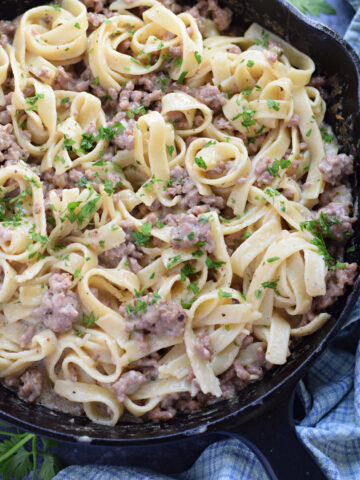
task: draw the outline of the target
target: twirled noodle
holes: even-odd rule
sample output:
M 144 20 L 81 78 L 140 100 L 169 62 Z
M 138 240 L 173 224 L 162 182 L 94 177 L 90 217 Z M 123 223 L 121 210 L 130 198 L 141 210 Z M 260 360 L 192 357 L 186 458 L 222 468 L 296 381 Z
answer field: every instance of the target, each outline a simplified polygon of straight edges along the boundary
M 14 39 L 14 46 L 16 58 L 24 72 L 31 73 L 46 83 L 52 83 L 57 74 L 57 65 L 64 65 L 77 63 L 82 58 L 87 46 L 86 32 L 88 25 L 85 6 L 79 0 L 63 0 L 61 8 L 55 5 L 48 5 L 37 7 L 27 11 L 22 17 Z
M 351 173 L 351 158 L 338 153 L 338 145 L 329 126 L 323 123 L 326 107 L 320 90 L 309 84 L 315 68 L 312 59 L 255 23 L 241 37 L 224 35 L 218 20 L 231 17 L 227 10 L 208 19 L 192 17 L 197 8 L 182 10 L 175 3 L 170 10 L 156 0 L 115 1 L 98 16 L 77 0 L 64 0 L 62 5 L 45 5 L 27 11 L 20 19 L 13 43 L 0 48 L 0 92 L 1 122 L 0 143 L 0 191 L 0 377 L 24 399 L 49 403 L 49 393 L 42 395 L 42 377 L 46 377 L 55 407 L 60 396 L 63 408 L 105 425 L 115 425 L 126 410 L 135 416 L 158 420 L 171 419 L 177 411 L 200 408 L 207 399 L 235 396 L 237 390 L 262 377 L 266 369 L 285 363 L 293 348 L 292 339 L 313 333 L 330 318 L 323 309 L 352 282 L 357 265 L 334 260 L 324 240 L 330 236 L 333 252 L 352 233 L 351 193 L 341 173 Z
M 93 95 L 84 92 L 67 94 L 68 92 L 59 90 L 56 94 L 56 102 L 58 114 L 62 121 L 58 123 L 54 137 L 50 146 L 43 157 L 41 165 L 41 171 L 48 171 L 51 167 L 55 169 L 56 174 L 61 174 L 70 169 L 82 164 L 87 164 L 98 159 L 100 154 L 106 147 L 106 143 L 102 138 L 90 147 L 84 147 L 83 140 L 89 129 L 94 128 L 98 129 L 105 126 L 106 122 L 104 113 L 101 107 L 101 103 L 99 99 Z M 69 108 L 64 108 L 65 104 Z M 62 102 L 65 98 L 66 103 Z
M 0 106 L 4 106 L 5 104 L 5 99 L 2 86 L 6 80 L 7 78 L 8 71 L 9 65 L 9 59 L 8 54 L 4 47 L 0 45 Z

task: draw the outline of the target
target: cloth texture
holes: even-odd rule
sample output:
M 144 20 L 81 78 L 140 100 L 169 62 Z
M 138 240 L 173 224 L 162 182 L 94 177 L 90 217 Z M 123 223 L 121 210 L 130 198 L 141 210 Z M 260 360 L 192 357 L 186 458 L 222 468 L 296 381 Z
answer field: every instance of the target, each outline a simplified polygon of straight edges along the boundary
M 331 345 L 311 368 L 305 380 L 298 385 L 298 394 L 302 401 L 306 415 L 297 426 L 297 433 L 312 452 L 329 480 L 360 480 L 360 322 L 356 322 L 360 317 L 360 302 L 359 300 L 347 323 L 347 327 L 338 335 Z M 190 470 L 177 475 L 168 476 L 137 468 L 92 465 L 86 466 L 70 466 L 56 475 L 55 480 L 166 480 L 175 479 L 180 480 L 267 480 L 268 477 L 256 456 L 240 441 L 232 439 L 214 443 L 205 450 Z M 360 53 L 360 0 L 348 0 L 357 11 L 344 38 Z

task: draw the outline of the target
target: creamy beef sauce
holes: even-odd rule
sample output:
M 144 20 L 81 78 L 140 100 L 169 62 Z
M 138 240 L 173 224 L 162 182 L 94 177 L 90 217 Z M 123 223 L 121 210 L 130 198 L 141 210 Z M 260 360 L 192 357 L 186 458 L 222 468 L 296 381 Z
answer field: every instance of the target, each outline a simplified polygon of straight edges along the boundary
M 86 91 L 100 98 L 110 126 L 125 119 L 128 111 L 140 112 L 142 107 L 160 112 L 162 95 L 177 90 L 183 90 L 207 105 L 217 116 L 214 124 L 224 132 L 249 141 L 235 129 L 222 113 L 225 96 L 216 86 L 208 84 L 196 89 L 174 83 L 167 75 L 166 70 L 149 74 L 127 82 L 118 93 L 113 89 L 106 90 L 97 84 L 89 68 L 82 63 L 71 66 L 59 66 L 54 89 Z M 327 185 L 320 199 L 320 206 L 313 209 L 313 219 L 324 218 L 331 224 L 327 231 L 330 251 L 335 250 L 343 267 L 328 272 L 326 296 L 315 298 L 310 312 L 304 316 L 302 324 L 306 324 L 319 312 L 333 304 L 339 296 L 343 295 L 347 286 L 353 285 L 356 273 L 356 264 L 343 262 L 345 244 L 353 232 L 353 225 L 356 219 L 351 212 L 353 207 L 341 190 L 353 172 L 353 159 L 345 154 L 327 153 L 319 166 Z M 187 212 L 179 214 L 155 201 L 147 213 L 151 222 L 161 221 L 172 228 L 172 247 L 181 248 L 203 242 L 208 253 L 212 253 L 214 246 L 209 224 L 198 222 L 198 216 L 210 210 L 215 210 L 226 219 L 227 211 L 224 198 L 215 194 L 202 197 L 184 168 L 177 166 L 171 170 L 171 181 L 167 189 L 168 198 L 180 195 L 180 209 Z M 64 273 L 56 273 L 50 277 L 40 307 L 35 311 L 40 323 L 37 327 L 29 326 L 20 342 L 25 348 L 38 329 L 49 328 L 56 333 L 70 331 L 82 312 L 79 298 L 71 289 L 70 277 Z M 98 189 L 96 178 L 91 178 L 91 173 L 78 167 L 62 175 L 56 175 L 53 169 L 41 174 L 36 160 L 17 144 L 7 107 L 11 100 L 13 81 L 10 77 L 5 88 L 6 104 L 0 111 L 0 162 L 5 166 L 15 164 L 24 157 L 38 172 L 44 183 L 44 193 L 50 206 L 49 193 L 55 191 L 60 195 L 63 188 L 76 186 L 84 179 Z M 175 336 L 183 333 L 186 313 L 181 306 L 168 304 L 163 300 L 154 304 L 151 294 L 138 299 L 148 305 L 146 312 L 130 316 L 124 306 L 119 310 L 126 317 L 128 332 L 146 348 L 146 335 L 170 331 Z M 78 405 L 60 398 L 52 392 L 51 385 L 41 365 L 30 366 L 22 375 L 5 378 L 4 385 L 17 391 L 20 398 L 28 402 L 38 402 L 56 410 L 66 411 L 73 415 L 80 415 L 84 412 Z M 250 382 L 258 380 L 273 366 L 265 360 L 264 346 L 250 334 L 242 340 L 241 349 L 253 345 L 256 361 L 250 364 L 238 358 L 220 378 L 223 399 L 233 397 Z M 112 384 L 112 388 L 120 402 L 144 383 L 157 377 L 159 354 L 153 353 L 129 365 L 119 380 Z M 171 0 L 162 0 L 175 14 L 185 9 L 195 17 L 201 31 L 205 30 L 205 18 L 211 18 L 221 34 L 229 34 L 232 17 L 230 9 L 220 7 L 215 0 L 201 0 L 191 7 L 183 7 Z M 155 421 L 171 420 L 178 412 L 197 411 L 216 399 L 200 392 L 194 398 L 188 393 L 169 394 L 145 418 Z M 127 256 L 132 272 L 137 273 L 143 266 L 144 248 L 135 243 L 132 233 L 136 228 L 130 221 L 123 221 L 121 225 L 126 233 L 126 242 L 100 255 L 100 265 L 109 268 L 115 267 L 123 256 Z M 135 113 L 125 130 L 112 137 L 104 157 L 110 160 L 116 151 L 134 149 L 133 127 L 142 113 Z M 83 0 L 88 9 L 89 32 L 117 13 L 109 10 L 107 0 Z M 263 157 L 256 167 L 257 185 L 269 185 L 273 179 L 268 168 L 272 166 L 272 159 Z M 209 360 L 213 353 L 210 336 L 199 333 L 195 348 L 201 358 Z M 1 44 L 11 43 L 18 19 L 13 22 L 0 22 Z M 242 238 L 242 232 L 225 237 L 229 252 L 234 252 Z M 187 128 L 187 120 L 180 111 L 167 116 L 179 128 Z M 314 77 L 311 82 L 324 96 L 327 82 L 324 77 Z M 260 135 L 255 142 L 246 145 L 251 156 L 258 152 L 264 137 Z M 282 49 L 274 44 L 267 54 L 270 62 L 275 62 Z M 9 241 L 11 233 L 6 227 L 0 227 L 0 237 Z M 288 123 L 289 127 L 298 125 L 299 117 L 295 114 Z M 301 155 L 307 151 L 307 145 L 304 140 L 301 146 Z M 175 58 L 182 53 L 175 49 L 171 52 Z M 221 168 L 213 172 L 214 177 L 222 173 Z M 97 134 L 95 126 L 87 133 Z M 120 47 L 125 51 L 130 47 L 125 44 Z M 47 213 L 51 216 L 50 207 Z

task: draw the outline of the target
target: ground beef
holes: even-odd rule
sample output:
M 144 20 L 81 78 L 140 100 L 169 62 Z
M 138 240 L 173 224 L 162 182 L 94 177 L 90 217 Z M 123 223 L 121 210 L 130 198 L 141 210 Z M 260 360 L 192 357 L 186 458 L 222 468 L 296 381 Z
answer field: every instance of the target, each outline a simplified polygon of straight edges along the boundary
M 294 113 L 290 119 L 287 123 L 287 127 L 291 128 L 296 127 L 300 124 L 299 123 L 300 118 L 298 114 Z
M 210 336 L 209 336 L 205 334 L 197 334 L 197 339 L 194 345 L 194 349 L 201 359 L 208 361 L 210 360 L 211 356 L 213 353 L 213 349 Z
M 0 31 L 2 43 L 3 44 L 8 45 L 6 44 L 11 43 L 13 38 L 15 34 L 16 28 L 18 27 L 20 20 L 21 17 L 17 17 L 15 20 L 11 21 L 4 20 L 0 20 Z
M 242 389 L 246 387 L 246 382 L 237 376 L 236 372 L 234 367 L 232 366 L 223 374 L 219 377 L 220 382 L 220 386 L 222 393 L 222 397 L 228 399 L 234 397 L 237 391 Z
M 164 421 L 171 420 L 175 416 L 177 412 L 192 412 L 201 410 L 205 405 L 209 399 L 209 395 L 206 395 L 200 392 L 193 398 L 188 392 L 183 392 L 166 395 L 157 407 L 148 413 L 149 418 L 153 421 Z
M 242 364 L 240 359 L 238 359 L 234 361 L 233 366 L 237 377 L 241 380 L 245 381 L 249 380 L 250 374 L 244 367 Z
M 221 108 L 227 101 L 224 93 L 219 90 L 217 86 L 212 85 L 208 83 L 200 88 L 193 92 L 193 95 L 199 100 L 206 105 L 215 112 L 221 109 Z
M 219 211 L 225 207 L 225 200 L 220 196 L 213 194 L 206 196 L 200 195 L 195 184 L 185 169 L 179 166 L 175 166 L 170 172 L 170 179 L 169 186 L 166 191 L 167 195 L 171 198 L 176 196 L 180 196 L 178 205 L 181 210 L 186 210 L 200 206 L 205 206 L 205 211 L 208 209 L 213 209 Z
M 156 351 L 151 354 L 141 358 L 136 361 L 132 362 L 128 367 L 130 370 L 134 370 L 139 372 L 143 374 L 147 381 L 154 381 L 158 376 L 158 362 L 161 357 Z
M 15 164 L 24 159 L 26 160 L 29 156 L 29 152 L 21 148 L 16 141 L 16 139 L 12 132 L 13 132 L 13 127 L 11 123 L 4 125 L 0 125 L 0 162 L 6 161 L 8 165 L 9 164 Z
M 42 389 L 42 375 L 40 371 L 36 367 L 32 367 L 27 370 L 20 378 L 20 383 L 18 387 L 18 393 L 19 397 L 29 402 L 33 402 L 40 396 Z
M 250 365 L 243 365 L 240 359 L 236 359 L 233 364 L 225 373 L 220 376 L 220 385 L 222 392 L 222 396 L 225 398 L 230 398 L 234 396 L 238 390 L 245 388 L 250 378 L 250 375 L 256 375 L 260 380 L 264 374 L 264 369 L 267 370 L 273 366 L 265 360 L 265 352 L 263 347 L 260 344 L 256 349 L 256 361 Z M 241 349 L 245 348 L 249 344 L 254 340 L 249 336 L 244 339 Z
M 170 215 L 165 219 L 165 224 L 172 227 L 170 243 L 172 247 L 179 249 L 196 246 L 203 248 L 209 253 L 213 252 L 215 248 L 214 240 L 212 236 L 210 222 L 205 220 L 199 219 L 193 216 L 184 214 L 176 214 Z
M 278 54 L 274 51 L 269 50 L 265 50 L 265 57 L 268 61 L 270 63 L 275 63 L 278 59 Z
M 230 26 L 232 19 L 232 11 L 228 8 L 223 8 L 219 7 L 217 0 L 208 0 L 208 4 L 209 10 L 212 14 L 212 18 L 215 24 L 219 31 L 219 32 L 223 32 L 227 30 Z
M 32 339 L 35 334 L 35 329 L 33 326 L 29 326 L 25 331 L 20 337 L 20 341 L 19 341 L 21 349 L 25 349 L 26 346 L 29 345 Z
M 48 278 L 48 288 L 42 298 L 41 304 L 34 312 L 32 316 L 56 333 L 63 333 L 71 329 L 74 322 L 79 319 L 80 311 L 80 302 L 77 294 L 71 291 L 71 281 L 68 275 L 64 273 L 56 273 Z
M 129 333 L 139 332 L 143 334 L 151 333 L 156 335 L 169 334 L 174 338 L 183 334 L 186 315 L 185 310 L 178 304 L 168 304 L 165 299 L 157 299 L 152 295 L 147 295 L 136 300 L 134 308 L 121 306 L 119 311 L 126 321 L 126 331 Z
M 10 123 L 11 123 L 11 117 L 8 111 L 6 110 L 4 110 L 0 112 L 0 124 L 2 125 L 6 125 Z
M 328 307 L 334 303 L 338 297 L 343 295 L 346 285 L 352 285 L 354 284 L 357 267 L 357 263 L 345 263 L 343 268 L 337 268 L 333 270 L 329 270 L 327 274 L 326 281 L 326 293 L 324 296 L 318 297 L 313 300 L 313 309 L 316 311 L 321 312 Z
M 97 86 L 92 82 L 94 82 L 94 78 L 91 72 L 90 68 L 85 68 L 80 75 L 75 72 L 71 66 L 65 68 L 61 65 L 57 67 L 58 73 L 53 84 L 52 88 L 56 90 L 58 89 L 63 90 L 72 90 L 78 92 L 86 92 L 90 89 L 96 89 Z
M 342 183 L 344 176 L 349 175 L 353 173 L 353 157 L 345 154 L 340 154 L 328 153 L 321 161 L 319 165 L 319 170 L 323 173 L 324 181 L 332 185 L 338 185 Z
M 99 13 L 103 12 L 104 9 L 106 4 L 108 3 L 107 0 L 82 0 L 82 1 L 88 9 L 90 9 L 97 13 Z
M 233 253 L 238 247 L 244 239 L 244 232 L 245 231 L 241 230 L 237 232 L 229 235 L 224 236 L 225 244 L 226 244 L 229 255 L 232 255 Z
M 55 173 L 55 169 L 51 168 L 44 173 L 43 177 L 45 189 L 45 196 L 48 191 L 54 190 L 54 187 L 62 189 L 68 188 L 69 189 L 78 186 L 78 182 L 81 178 L 85 176 L 85 172 L 79 168 L 72 169 L 67 172 L 58 175 Z
M 256 165 L 255 170 L 255 174 L 257 177 L 256 183 L 260 186 L 263 185 L 267 185 L 271 184 L 274 178 L 273 177 L 270 173 L 267 167 L 268 167 L 272 166 L 273 162 L 271 158 L 269 157 L 264 157 L 260 158 Z
M 353 229 L 352 224 L 358 220 L 354 217 L 348 217 L 348 211 L 347 206 L 342 203 L 335 202 L 331 202 L 326 206 L 318 210 L 315 214 L 315 218 L 319 218 L 321 213 L 326 215 L 325 219 L 325 223 L 334 223 L 330 228 L 330 233 L 323 232 L 326 237 L 334 239 L 339 242 L 346 241 L 353 233 Z
M 232 167 L 234 162 L 230 160 L 231 161 L 226 161 L 220 160 L 218 164 L 214 168 L 207 170 L 206 174 L 208 178 L 218 178 L 222 176 L 225 176 Z
M 111 385 L 116 395 L 119 402 L 123 402 L 126 395 L 130 395 L 134 393 L 141 385 L 147 382 L 146 377 L 141 373 L 132 369 L 131 371 L 125 373 L 120 377 L 118 381 Z
M 56 90 L 74 90 L 75 86 L 75 80 L 72 76 L 71 73 L 67 72 L 62 66 L 58 66 L 58 73 L 53 84 L 53 88 Z
M 314 87 L 317 88 L 322 87 L 326 85 L 326 78 L 322 76 L 315 76 L 314 78 L 313 76 L 309 83 L 309 85 Z
M 326 84 L 326 78 L 322 76 L 315 76 L 310 80 L 309 85 L 318 89 L 320 93 L 322 98 L 326 99 L 327 95 L 325 90 L 324 88 Z
M 145 256 L 140 246 L 135 243 L 132 233 L 136 230 L 134 223 L 129 220 L 124 220 L 119 223 L 119 225 L 125 232 L 125 242 L 117 247 L 115 247 L 106 251 L 99 256 L 99 261 L 101 265 L 110 268 L 115 268 L 119 263 L 122 258 L 127 257 L 132 271 L 136 274 L 143 267 L 137 262 Z
M 5 243 L 7 242 L 11 242 L 12 238 L 13 232 L 12 230 L 6 227 L 0 226 L 0 240 Z

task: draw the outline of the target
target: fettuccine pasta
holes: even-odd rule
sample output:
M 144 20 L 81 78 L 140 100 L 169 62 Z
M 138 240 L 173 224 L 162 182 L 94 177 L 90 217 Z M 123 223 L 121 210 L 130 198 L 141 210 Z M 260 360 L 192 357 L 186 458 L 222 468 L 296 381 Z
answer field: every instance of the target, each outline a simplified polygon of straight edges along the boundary
M 295 347 L 294 339 L 314 333 L 330 318 L 327 308 L 353 283 L 357 266 L 344 261 L 345 246 L 352 234 L 352 200 L 347 178 L 352 172 L 352 157 L 338 153 L 339 145 L 325 119 L 325 78 L 313 76 L 315 65 L 311 58 L 255 23 L 241 36 L 227 35 L 231 21 L 231 10 L 219 8 L 215 0 L 183 8 L 173 2 L 168 7 L 156 0 L 116 0 L 108 6 L 106 0 L 63 0 L 61 4 L 44 5 L 29 10 L 13 23 L 0 22 L 0 275 L 0 379 L 23 399 L 66 411 L 105 425 L 115 425 L 125 412 L 156 421 L 172 419 L 177 411 L 192 411 L 220 398 L 232 398 L 250 382 L 260 380 L 268 369 L 284 364 Z

